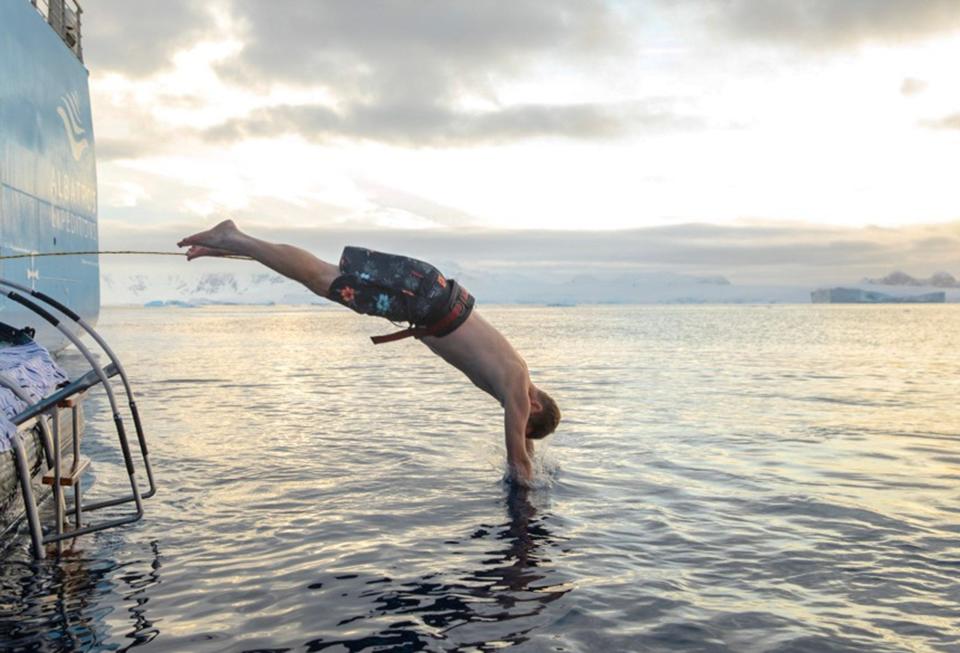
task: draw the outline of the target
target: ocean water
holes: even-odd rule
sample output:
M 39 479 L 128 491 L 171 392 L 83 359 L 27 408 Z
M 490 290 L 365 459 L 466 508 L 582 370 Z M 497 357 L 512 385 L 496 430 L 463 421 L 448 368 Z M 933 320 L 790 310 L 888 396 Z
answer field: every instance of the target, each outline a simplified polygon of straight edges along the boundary
M 528 362 L 535 381 L 556 396 L 566 419 L 538 454 L 538 487 L 524 492 L 505 486 L 500 406 L 414 341 L 373 347 L 365 336 L 390 331 L 390 324 L 328 308 L 106 309 L 99 325 L 134 379 L 160 489 L 138 524 L 82 538 L 58 561 L 30 562 L 25 540 L 11 546 L 0 561 L 0 650 L 285 651 L 758 651 L 960 651 L 960 306 L 772 306 L 482 307 L 481 311 L 511 339 Z M 124 492 L 122 469 L 104 398 L 98 393 L 88 400 L 87 453 L 96 459 L 90 498 Z

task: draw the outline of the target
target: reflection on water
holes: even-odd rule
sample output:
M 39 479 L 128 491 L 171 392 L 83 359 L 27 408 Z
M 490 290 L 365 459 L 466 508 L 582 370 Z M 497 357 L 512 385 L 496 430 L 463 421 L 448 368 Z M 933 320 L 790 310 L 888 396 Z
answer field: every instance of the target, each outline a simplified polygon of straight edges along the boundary
M 487 651 L 509 647 L 525 651 L 960 651 L 960 383 L 960 306 L 661 307 L 487 308 L 483 312 L 515 342 L 539 382 L 559 398 L 566 420 L 538 458 L 545 482 L 530 492 L 503 487 L 502 415 L 499 407 L 413 341 L 375 349 L 365 339 L 383 326 L 340 310 L 311 308 L 106 309 L 100 327 L 134 377 L 160 489 L 139 524 L 82 538 L 60 561 L 31 562 L 25 540 L 13 545 L 0 557 L 0 650 L 289 651 Z M 126 481 L 105 399 L 96 393 L 88 401 L 87 455 L 94 459 L 89 500 L 113 494 Z
M 476 567 L 459 570 L 460 576 L 446 581 L 439 572 L 408 580 L 395 580 L 389 577 L 366 578 L 358 574 L 335 574 L 328 583 L 338 594 L 337 603 L 354 608 L 355 614 L 339 619 L 333 629 L 344 633 L 353 622 L 391 622 L 380 631 L 350 638 L 305 638 L 304 650 L 317 651 L 343 646 L 348 650 L 388 649 L 426 650 L 442 642 L 446 649 L 521 644 L 544 608 L 571 590 L 551 567 L 550 550 L 556 543 L 547 526 L 548 515 L 540 515 L 530 500 L 530 489 L 506 488 L 503 502 L 508 520 L 497 525 L 481 524 L 466 538 L 473 544 L 480 543 L 484 547 L 483 558 L 471 562 Z M 150 590 L 162 581 L 159 543 L 150 542 L 151 560 L 116 561 L 87 559 L 83 551 L 66 551 L 59 562 L 10 560 L 4 571 L 2 591 L 8 604 L 0 616 L 0 628 L 6 642 L 19 648 L 66 651 L 98 649 L 107 643 L 118 624 L 126 643 L 115 650 L 125 650 L 150 643 L 160 632 L 149 617 Z M 119 625 L 117 615 L 102 604 L 117 601 L 125 607 L 127 625 Z M 466 553 L 458 540 L 446 540 L 444 556 Z M 313 582 L 306 589 L 319 591 L 325 583 Z
M 0 588 L 4 600 L 0 618 L 0 631 L 4 636 L 3 645 L 28 650 L 61 651 L 93 650 L 100 647 L 115 635 L 105 618 L 113 610 L 100 604 L 104 598 L 117 599 L 126 606 L 126 626 L 121 627 L 128 644 L 117 650 L 122 650 L 150 642 L 159 632 L 148 617 L 149 590 L 159 582 L 160 559 L 158 542 L 154 541 L 149 545 L 150 561 L 132 560 L 122 563 L 107 559 L 88 559 L 82 551 L 66 550 L 58 561 L 38 561 L 9 558 L 4 561 L 4 571 Z
M 425 650 L 442 642 L 448 649 L 451 645 L 459 647 L 503 646 L 525 642 L 527 634 L 538 623 L 534 619 L 551 603 L 568 592 L 571 588 L 554 577 L 558 574 L 550 568 L 549 550 L 555 541 L 546 525 L 547 515 L 539 516 L 529 499 L 529 489 L 512 488 L 508 492 L 505 502 L 509 520 L 501 525 L 480 525 L 468 538 L 489 542 L 491 547 L 475 569 L 468 569 L 458 578 L 446 580 L 438 573 L 398 584 L 388 577 L 363 581 L 370 588 L 359 592 L 358 597 L 370 602 L 370 608 L 364 612 L 341 620 L 336 625 L 341 628 L 354 622 L 389 616 L 401 619 L 382 631 L 357 638 L 315 639 L 306 642 L 307 651 L 318 651 L 342 645 L 349 650 L 366 650 L 378 647 L 401 647 L 407 650 Z M 456 540 L 444 541 L 446 555 L 457 555 L 460 542 Z M 340 576 L 337 580 L 353 580 L 357 576 Z M 428 628 L 428 634 L 420 632 L 422 627 Z

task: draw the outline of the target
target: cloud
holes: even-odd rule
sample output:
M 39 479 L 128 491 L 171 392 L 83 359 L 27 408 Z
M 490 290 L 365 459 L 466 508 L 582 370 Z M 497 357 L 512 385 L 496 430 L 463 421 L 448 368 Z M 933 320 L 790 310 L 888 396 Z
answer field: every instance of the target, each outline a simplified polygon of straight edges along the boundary
M 678 126 L 688 120 L 660 107 L 615 106 L 574 98 L 563 103 L 500 103 L 501 84 L 550 75 L 551 67 L 582 72 L 615 60 L 629 50 L 629 23 L 609 3 L 601 0 L 560 0 L 551 3 L 517 0 L 506 9 L 502 3 L 488 0 L 466 2 L 375 0 L 368 2 L 333 0 L 324 2 L 235 0 L 234 9 L 245 45 L 240 55 L 221 64 L 219 71 L 229 79 L 268 88 L 283 84 L 320 89 L 332 99 L 328 104 L 282 104 L 255 111 L 243 118 L 228 121 L 209 132 L 212 138 L 228 139 L 296 133 L 316 142 L 342 137 L 409 145 L 456 145 L 468 143 L 497 143 L 532 137 L 557 135 L 578 138 L 608 138 L 622 135 L 631 123 Z M 465 102 L 485 108 L 465 108 Z
M 340 94 L 355 98 L 433 101 L 447 99 L 463 91 L 487 87 L 491 77 L 513 77 L 519 69 L 546 58 L 568 61 L 609 54 L 618 51 L 627 41 L 626 27 L 610 4 L 601 0 L 557 0 L 548 4 L 534 0 L 516 0 L 507 7 L 497 0 L 472 0 L 468 2 L 425 0 L 413 3 L 396 0 L 328 0 L 324 2 L 235 0 L 234 11 L 245 24 L 247 45 L 241 58 L 230 66 L 234 74 L 273 81 L 279 79 L 336 88 Z
M 141 157 L 154 152 L 156 149 L 154 140 L 145 136 L 136 139 L 102 138 L 97 140 L 96 149 L 97 156 L 100 161 L 107 161 L 133 159 Z
M 960 223 L 889 229 L 874 228 L 846 229 L 803 224 L 783 225 L 768 224 L 728 226 L 693 224 L 619 231 L 550 231 L 400 230 L 360 228 L 278 228 L 256 223 L 239 215 L 240 226 L 255 236 L 298 245 L 335 262 L 343 245 L 353 244 L 410 255 L 447 267 L 487 273 L 520 273 L 532 275 L 616 274 L 651 271 L 701 275 L 722 275 L 737 283 L 799 285 L 825 283 L 850 283 L 902 269 L 923 277 L 942 270 L 958 274 L 956 252 L 960 250 Z M 148 229 L 111 221 L 103 226 L 104 246 L 111 249 L 171 249 L 170 244 L 188 234 L 209 226 L 205 223 L 173 225 Z
M 868 42 L 898 43 L 919 40 L 933 35 L 949 33 L 960 29 L 960 13 L 955 0 L 790 0 L 731 0 L 721 3 L 705 0 L 700 3 L 710 26 L 737 38 L 816 48 L 841 48 Z
M 944 130 L 960 130 L 960 113 L 956 113 L 937 119 L 921 121 L 920 125 L 931 129 Z
M 635 132 L 654 131 L 659 132 L 700 129 L 705 123 L 699 118 L 676 110 L 666 100 L 614 104 L 586 104 L 564 105 L 530 104 L 485 111 L 464 111 L 429 103 L 402 105 L 357 105 L 340 112 L 325 106 L 281 106 L 258 110 L 248 117 L 230 121 L 207 131 L 206 136 L 212 140 L 237 140 L 250 137 L 261 138 L 293 134 L 318 142 L 341 138 L 376 141 L 409 146 L 451 146 L 504 143 L 533 138 L 556 137 L 591 140 L 615 139 Z
M 402 2 L 395 0 L 307 2 L 303 0 L 221 0 L 212 4 L 172 0 L 143 20 L 138 6 L 119 0 L 101 0 L 90 8 L 87 35 L 89 64 L 99 77 L 117 71 L 129 79 L 151 76 L 153 93 L 119 84 L 107 104 L 136 104 L 143 114 L 203 115 L 207 99 L 191 94 L 177 98 L 157 91 L 165 80 L 156 73 L 173 70 L 173 56 L 206 41 L 237 41 L 243 48 L 211 64 L 219 81 L 248 96 L 253 92 L 275 100 L 243 101 L 251 106 L 205 130 L 204 137 L 218 142 L 296 134 L 316 143 L 342 139 L 374 141 L 406 146 L 454 146 L 507 143 L 532 138 L 616 139 L 637 131 L 675 131 L 701 128 L 702 121 L 672 100 L 655 98 L 631 102 L 600 101 L 568 88 L 562 101 L 542 101 L 535 91 L 503 101 L 504 84 L 540 83 L 560 74 L 587 79 L 629 61 L 635 24 L 616 4 L 600 0 L 561 0 L 551 3 L 523 0 L 512 3 L 508 12 L 495 0 Z M 130 158 L 154 149 L 166 139 L 113 134 L 100 150 L 105 158 Z M 283 89 L 323 96 L 325 104 L 291 100 Z M 155 115 L 137 123 L 155 130 Z
M 947 178 L 871 157 L 869 144 L 907 144 L 915 159 L 935 160 L 942 140 L 923 136 L 901 112 L 913 108 L 929 129 L 957 130 L 960 123 L 940 81 L 952 42 L 842 56 L 830 48 L 941 33 L 958 27 L 956 18 L 941 15 L 950 2 L 708 0 L 630 4 L 613 0 L 502 1 L 296 0 L 172 0 L 145 7 L 129 0 L 88 0 L 84 14 L 101 172 L 103 217 L 143 221 L 258 206 L 278 198 L 278 221 L 469 227 L 479 224 L 632 225 L 693 218 L 728 220 L 742 214 L 781 215 L 844 222 L 951 218 Z M 918 93 L 923 82 L 905 73 L 930 81 L 932 90 L 909 105 L 885 102 L 900 84 L 904 94 Z M 358 177 L 416 193 L 419 198 L 358 187 Z M 796 45 L 821 47 L 827 55 L 811 68 Z M 773 48 L 737 47 L 731 38 L 767 41 Z M 851 92 L 838 103 L 814 101 L 837 94 Z M 723 127 L 736 120 L 743 127 L 735 133 Z M 526 142 L 563 138 L 578 142 Z M 770 256 L 790 255 L 790 245 Z
M 476 217 L 455 208 L 440 204 L 423 197 L 398 189 L 386 186 L 375 181 L 362 179 L 355 182 L 359 190 L 363 192 L 368 200 L 375 205 L 390 210 L 398 210 L 418 217 L 424 221 L 435 226 L 457 228 L 479 226 L 480 222 Z
M 190 0 L 165 0 L 161 3 L 146 4 L 127 0 L 88 0 L 84 3 L 83 26 L 84 59 L 90 68 L 99 72 L 113 71 L 136 77 L 147 75 L 169 65 L 176 51 L 189 46 L 214 30 L 214 18 L 210 11 L 210 3 Z
M 908 77 L 903 79 L 900 89 L 901 94 L 908 97 L 920 94 L 927 89 L 928 83 L 922 80 Z

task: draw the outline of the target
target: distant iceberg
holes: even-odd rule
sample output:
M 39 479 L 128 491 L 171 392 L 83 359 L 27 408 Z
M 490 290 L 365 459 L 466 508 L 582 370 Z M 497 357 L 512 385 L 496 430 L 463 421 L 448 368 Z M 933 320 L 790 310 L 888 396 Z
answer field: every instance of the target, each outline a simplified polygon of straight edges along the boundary
M 840 287 L 836 288 L 818 289 L 811 293 L 811 302 L 816 303 L 946 303 L 946 293 L 942 291 L 909 296 L 896 296 L 874 291 L 867 291 L 857 288 L 847 288 Z

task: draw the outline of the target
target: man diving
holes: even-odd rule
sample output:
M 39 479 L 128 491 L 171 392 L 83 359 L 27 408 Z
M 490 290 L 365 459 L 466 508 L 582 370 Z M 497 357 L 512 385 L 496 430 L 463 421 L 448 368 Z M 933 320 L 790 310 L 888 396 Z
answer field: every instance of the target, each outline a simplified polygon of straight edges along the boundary
M 241 232 L 230 219 L 207 230 L 182 239 L 177 246 L 189 248 L 186 254 L 188 260 L 208 256 L 246 256 L 303 285 L 316 294 L 341 304 L 356 312 L 410 323 L 412 327 L 398 333 L 372 338 L 377 344 L 414 336 L 441 358 L 461 371 L 479 388 L 496 399 L 503 407 L 507 458 L 511 479 L 523 485 L 531 484 L 534 440 L 544 438 L 555 430 L 560 419 L 560 412 L 554 400 L 531 382 L 526 363 L 501 333 L 474 311 L 474 298 L 454 280 L 445 278 L 433 265 L 415 259 L 354 247 L 345 247 L 338 266 L 324 261 L 297 247 L 263 241 Z

